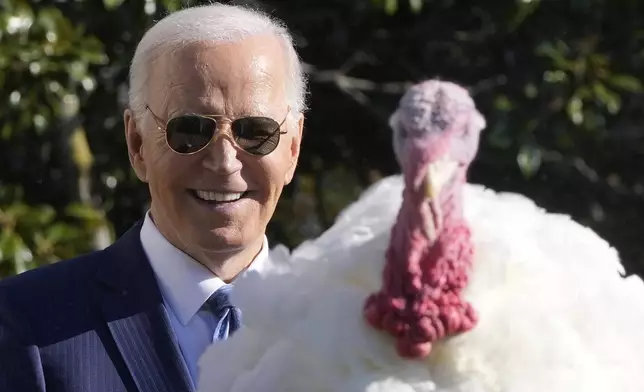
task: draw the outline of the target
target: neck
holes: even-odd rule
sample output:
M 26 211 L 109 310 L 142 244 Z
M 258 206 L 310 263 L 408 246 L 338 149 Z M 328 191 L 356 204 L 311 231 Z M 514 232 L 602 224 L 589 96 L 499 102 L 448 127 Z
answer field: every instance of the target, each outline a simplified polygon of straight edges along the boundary
M 440 218 L 441 220 L 439 225 L 442 229 L 441 232 L 463 223 L 463 205 L 462 201 L 463 187 L 463 183 L 457 179 L 453 182 L 451 186 L 445 188 L 441 194 L 439 199 L 441 214 Z
M 263 244 L 263 235 L 251 245 L 234 252 L 224 252 L 226 253 L 216 252 L 204 253 L 201 259 L 194 258 L 197 260 L 222 280 L 227 283 L 234 281 L 239 275 L 249 267 L 262 250 Z
M 403 236 L 411 237 L 423 237 L 415 239 L 416 244 L 423 243 L 425 247 L 431 247 L 443 239 L 445 233 L 455 227 L 463 225 L 463 207 L 462 202 L 463 182 L 456 180 L 442 191 L 436 200 L 428 200 L 420 193 L 410 187 L 406 187 L 403 196 L 403 203 L 396 223 L 393 230 Z M 404 233 L 412 233 L 411 235 Z

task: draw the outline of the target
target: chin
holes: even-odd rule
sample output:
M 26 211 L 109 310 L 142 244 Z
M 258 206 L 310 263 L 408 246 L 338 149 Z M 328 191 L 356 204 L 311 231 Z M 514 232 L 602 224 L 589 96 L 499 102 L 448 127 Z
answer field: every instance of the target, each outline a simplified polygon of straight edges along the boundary
M 243 235 L 237 228 L 231 227 L 220 227 L 212 229 L 200 236 L 200 246 L 204 249 L 216 253 L 240 250 L 249 245 L 249 241 L 245 240 Z

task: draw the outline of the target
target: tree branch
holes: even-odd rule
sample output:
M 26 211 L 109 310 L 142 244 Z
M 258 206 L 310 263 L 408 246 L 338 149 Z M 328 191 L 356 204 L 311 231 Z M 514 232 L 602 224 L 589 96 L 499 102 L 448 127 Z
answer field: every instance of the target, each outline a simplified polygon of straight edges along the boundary
M 401 95 L 417 82 L 411 81 L 385 82 L 376 82 L 371 80 L 349 76 L 342 69 L 334 70 L 320 70 L 310 64 L 303 64 L 304 70 L 308 75 L 311 82 L 318 83 L 330 83 L 334 84 L 340 89 L 344 91 L 355 91 L 363 93 L 374 92 L 389 94 Z M 469 89 L 472 94 L 476 94 L 508 83 L 506 75 L 497 75 L 492 77 L 482 80 Z M 363 99 L 359 97 L 357 100 L 362 103 Z

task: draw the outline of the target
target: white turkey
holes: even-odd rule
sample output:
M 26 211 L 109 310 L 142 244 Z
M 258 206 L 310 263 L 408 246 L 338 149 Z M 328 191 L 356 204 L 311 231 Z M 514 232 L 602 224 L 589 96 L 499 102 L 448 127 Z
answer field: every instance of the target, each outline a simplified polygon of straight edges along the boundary
M 454 83 L 432 80 L 415 85 L 404 95 L 391 119 L 396 154 L 404 174 L 388 177 L 371 186 L 358 201 L 346 208 L 327 232 L 290 252 L 281 245 L 272 250 L 269 264 L 236 280 L 231 300 L 242 309 L 243 325 L 229 340 L 211 345 L 200 360 L 199 392 L 379 392 L 441 391 L 446 392 L 539 392 L 644 391 L 644 284 L 637 276 L 626 277 L 616 251 L 592 231 L 574 222 L 567 216 L 548 213 L 521 195 L 494 192 L 481 186 L 466 184 L 466 171 L 475 156 L 485 122 L 467 91 Z

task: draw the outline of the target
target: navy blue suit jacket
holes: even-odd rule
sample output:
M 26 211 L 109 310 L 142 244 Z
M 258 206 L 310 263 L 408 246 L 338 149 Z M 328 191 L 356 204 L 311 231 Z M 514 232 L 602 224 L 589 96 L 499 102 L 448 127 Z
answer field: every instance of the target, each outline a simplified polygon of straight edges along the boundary
M 140 222 L 113 244 L 104 250 L 37 269 L 0 281 L 0 392 L 186 392 L 195 390 L 171 328 L 154 274 L 140 242 Z

